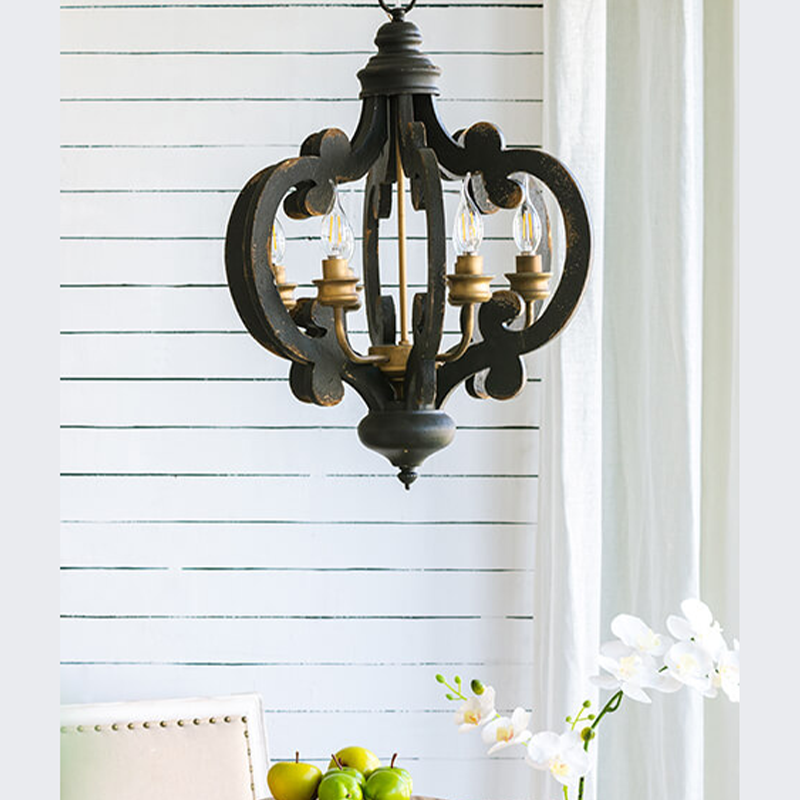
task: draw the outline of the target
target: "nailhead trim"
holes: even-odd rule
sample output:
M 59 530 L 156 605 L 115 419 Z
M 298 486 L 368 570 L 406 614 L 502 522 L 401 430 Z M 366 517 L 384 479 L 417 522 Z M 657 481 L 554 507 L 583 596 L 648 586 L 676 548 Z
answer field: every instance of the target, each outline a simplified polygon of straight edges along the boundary
M 255 781 L 253 767 L 252 756 L 249 738 L 249 731 L 247 725 L 247 716 L 242 716 L 242 722 L 245 726 L 244 734 L 247 751 L 248 765 L 250 776 L 250 787 L 253 794 L 253 800 L 257 800 L 256 795 Z
M 60 726 L 61 734 L 92 732 L 130 730 L 134 730 L 139 727 L 150 730 L 156 726 L 156 721 L 145 721 L 141 723 L 130 722 L 126 723 L 115 722 L 108 725 L 101 725 L 87 726 L 83 724 L 75 726 Z M 248 736 L 246 716 L 236 717 L 227 716 L 223 717 L 194 718 L 190 721 L 194 725 L 241 722 L 245 726 L 244 735 Z M 189 720 L 180 719 L 176 720 L 161 720 L 157 722 L 159 728 L 168 728 L 172 722 L 176 722 L 177 726 L 183 727 L 189 724 Z M 249 744 L 248 746 L 248 757 L 249 755 Z M 250 770 L 252 774 L 252 764 Z

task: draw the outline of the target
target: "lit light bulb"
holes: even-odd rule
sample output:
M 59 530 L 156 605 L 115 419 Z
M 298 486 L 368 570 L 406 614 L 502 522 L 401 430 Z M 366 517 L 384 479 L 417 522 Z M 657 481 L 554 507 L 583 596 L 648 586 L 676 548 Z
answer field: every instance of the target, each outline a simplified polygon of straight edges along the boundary
M 273 225 L 269 243 L 271 254 L 271 261 L 272 265 L 282 265 L 284 259 L 286 248 L 286 239 L 284 231 L 280 221 L 276 218 Z
M 336 258 L 350 261 L 353 255 L 355 244 L 353 230 L 342 207 L 338 189 L 334 188 L 334 202 L 331 211 L 323 218 L 321 228 L 321 241 L 324 252 L 327 258 Z
M 483 224 L 481 216 L 476 206 L 469 196 L 467 190 L 467 184 L 469 180 L 468 174 L 463 181 L 459 206 L 455 217 L 453 233 L 453 242 L 457 256 L 477 254 L 483 239 Z
M 523 200 L 516 212 L 513 223 L 513 236 L 520 255 L 532 255 L 536 253 L 542 238 L 542 223 L 539 215 L 529 199 L 528 182 L 526 177 L 523 187 Z

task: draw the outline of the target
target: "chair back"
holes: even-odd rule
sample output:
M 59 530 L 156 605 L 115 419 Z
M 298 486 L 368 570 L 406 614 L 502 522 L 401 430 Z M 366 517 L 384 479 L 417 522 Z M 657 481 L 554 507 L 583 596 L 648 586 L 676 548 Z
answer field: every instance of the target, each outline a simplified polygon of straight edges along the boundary
M 269 767 L 266 735 L 260 696 L 255 693 L 220 697 L 61 706 L 61 800 L 262 800 L 268 796 L 266 776 Z

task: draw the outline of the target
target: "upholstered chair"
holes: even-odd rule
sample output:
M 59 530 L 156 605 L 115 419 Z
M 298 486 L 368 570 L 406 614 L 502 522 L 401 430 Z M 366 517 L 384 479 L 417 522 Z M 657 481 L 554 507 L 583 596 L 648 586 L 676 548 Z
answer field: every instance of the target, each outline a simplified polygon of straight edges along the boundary
M 266 777 L 269 765 L 262 705 L 258 694 L 246 694 L 221 697 L 61 706 L 61 800 L 262 800 L 268 796 Z

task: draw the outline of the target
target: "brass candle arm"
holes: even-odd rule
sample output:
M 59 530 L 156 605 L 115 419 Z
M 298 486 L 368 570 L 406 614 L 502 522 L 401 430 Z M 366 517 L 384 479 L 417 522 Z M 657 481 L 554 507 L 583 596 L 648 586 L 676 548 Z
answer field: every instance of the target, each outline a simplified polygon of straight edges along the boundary
M 531 300 L 525 302 L 525 313 L 524 328 L 527 328 L 531 326 L 535 320 L 535 301 Z
M 345 325 L 345 308 L 338 306 L 333 308 L 334 314 L 334 323 L 335 333 L 338 343 L 349 360 L 357 364 L 379 364 L 389 362 L 389 357 L 384 355 L 372 355 L 364 356 L 356 352 L 350 344 Z
M 442 353 L 436 355 L 437 362 L 451 362 L 457 360 L 465 353 L 472 341 L 475 325 L 475 304 L 469 303 L 464 307 L 467 313 L 462 330 L 461 340 L 457 345 Z

